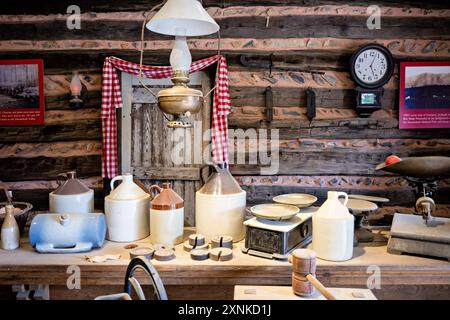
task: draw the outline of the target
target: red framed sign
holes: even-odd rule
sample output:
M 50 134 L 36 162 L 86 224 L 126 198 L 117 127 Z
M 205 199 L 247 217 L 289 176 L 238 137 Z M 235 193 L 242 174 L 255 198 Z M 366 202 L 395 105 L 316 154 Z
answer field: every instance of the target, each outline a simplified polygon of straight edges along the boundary
M 400 66 L 399 125 L 400 129 L 450 128 L 450 62 L 443 62 L 436 61 L 432 62 L 401 62 Z
M 44 72 L 42 59 L 34 59 L 32 60 L 0 60 L 0 126 L 44 125 L 45 104 L 44 97 Z

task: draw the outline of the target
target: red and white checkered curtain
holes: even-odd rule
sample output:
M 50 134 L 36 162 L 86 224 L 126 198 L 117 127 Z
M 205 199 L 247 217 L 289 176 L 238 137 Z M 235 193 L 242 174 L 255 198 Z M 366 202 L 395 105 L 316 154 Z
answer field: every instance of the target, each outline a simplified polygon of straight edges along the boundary
M 103 65 L 102 86 L 102 103 L 101 107 L 102 127 L 103 138 L 102 175 L 105 178 L 112 178 L 118 175 L 117 134 L 116 108 L 122 108 L 123 103 L 121 93 L 121 88 L 117 69 L 135 75 L 139 75 L 139 64 L 134 63 L 123 60 L 116 57 L 107 57 Z M 218 63 L 212 113 L 211 137 L 212 141 L 211 152 L 212 150 L 212 160 L 216 163 L 228 163 L 228 132 L 227 117 L 231 110 L 231 105 L 228 81 L 228 70 L 226 60 L 222 55 L 217 55 L 191 63 L 190 73 L 199 71 L 217 62 Z M 144 66 L 142 68 L 142 76 L 146 78 L 153 78 L 158 79 L 172 77 L 172 66 Z

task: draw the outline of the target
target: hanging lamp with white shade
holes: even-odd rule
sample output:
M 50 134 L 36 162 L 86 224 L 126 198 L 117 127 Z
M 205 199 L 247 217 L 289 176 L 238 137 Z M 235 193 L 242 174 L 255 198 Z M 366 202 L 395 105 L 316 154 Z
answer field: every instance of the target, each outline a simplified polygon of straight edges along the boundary
M 168 127 L 190 127 L 193 125 L 189 121 L 189 115 L 200 111 L 204 100 L 203 93 L 199 90 L 193 89 L 188 87 L 189 79 L 189 69 L 192 62 L 192 57 L 189 50 L 186 37 L 193 36 L 202 36 L 212 34 L 218 32 L 220 27 L 206 11 L 198 0 L 168 0 L 164 5 L 152 18 L 146 25 L 146 28 L 156 33 L 167 35 L 175 36 L 174 45 L 170 57 L 170 63 L 173 69 L 172 81 L 175 85 L 171 88 L 162 90 L 157 95 L 159 107 L 163 112 L 174 115 L 174 120 L 168 123 Z

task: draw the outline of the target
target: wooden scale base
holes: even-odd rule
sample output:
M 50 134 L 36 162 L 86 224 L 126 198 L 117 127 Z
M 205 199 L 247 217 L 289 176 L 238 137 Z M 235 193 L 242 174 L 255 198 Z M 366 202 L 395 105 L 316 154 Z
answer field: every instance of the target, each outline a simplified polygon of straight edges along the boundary
M 391 231 L 391 236 L 388 243 L 388 252 L 394 254 L 399 254 L 408 253 L 443 258 L 450 260 L 450 219 L 444 218 L 434 218 L 426 224 L 421 215 L 402 214 L 396 213 L 393 220 Z

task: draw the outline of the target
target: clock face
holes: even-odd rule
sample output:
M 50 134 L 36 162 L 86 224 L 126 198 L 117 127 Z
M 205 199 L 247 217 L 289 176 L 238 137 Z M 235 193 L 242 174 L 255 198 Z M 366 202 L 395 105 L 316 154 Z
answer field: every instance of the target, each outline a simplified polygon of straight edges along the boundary
M 354 64 L 354 72 L 357 78 L 362 82 L 366 84 L 373 84 L 378 82 L 384 78 L 388 72 L 388 60 L 385 54 L 379 50 L 371 48 L 363 51 L 357 55 Z

